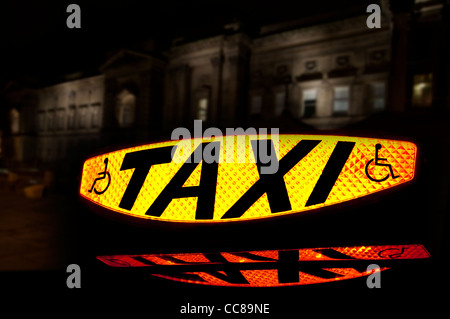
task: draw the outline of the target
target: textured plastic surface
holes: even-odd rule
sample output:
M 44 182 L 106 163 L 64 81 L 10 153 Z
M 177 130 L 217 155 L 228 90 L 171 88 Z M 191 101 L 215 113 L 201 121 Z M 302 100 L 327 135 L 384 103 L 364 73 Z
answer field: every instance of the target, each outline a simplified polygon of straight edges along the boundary
M 260 191 L 261 196 L 255 198 L 240 215 L 228 213 L 246 193 L 255 190 L 254 186 L 262 177 L 255 162 L 251 141 L 257 140 L 259 136 L 249 136 L 247 143 L 234 146 L 233 162 L 225 162 L 229 157 L 227 153 L 226 138 L 215 138 L 220 142 L 220 156 L 216 174 L 214 170 L 202 170 L 203 165 L 210 165 L 200 161 L 186 179 L 177 188 L 185 191 L 194 190 L 203 180 L 201 175 L 213 173 L 217 176 L 209 176 L 208 184 L 212 179 L 215 187 L 215 195 L 199 195 L 194 192 L 190 195 L 174 197 L 163 209 L 159 216 L 152 215 L 149 209 L 181 168 L 187 158 L 192 155 L 181 152 L 184 146 L 191 144 L 193 150 L 201 143 L 211 142 L 211 140 L 194 139 L 183 141 L 170 141 L 140 146 L 121 150 L 94 157 L 85 161 L 79 192 L 82 197 L 111 211 L 130 218 L 144 221 L 159 220 L 177 222 L 225 222 L 264 218 L 307 211 L 348 201 L 391 188 L 410 181 L 414 178 L 417 152 L 416 145 L 410 142 L 367 138 L 336 136 L 294 135 L 280 135 L 278 139 L 272 138 L 281 170 L 283 158 L 291 151 L 292 156 L 299 148 L 293 149 L 302 141 L 316 141 L 316 145 L 283 173 L 278 172 L 278 178 L 283 182 L 289 201 L 283 210 L 275 209 L 268 192 Z M 135 168 L 123 168 L 124 157 L 128 154 L 140 151 L 166 147 L 171 147 L 179 145 L 175 154 L 177 160 L 161 164 L 154 163 L 149 170 L 139 174 Z M 142 185 L 138 188 L 135 200 L 130 208 L 119 207 L 132 178 L 143 179 Z M 213 208 L 207 218 L 198 218 L 197 206 L 199 196 L 209 197 L 202 200 L 213 200 Z M 107 160 L 107 176 L 105 172 L 105 158 Z
M 235 252 L 162 254 L 128 255 L 98 256 L 97 259 L 109 266 L 116 267 L 148 267 L 149 273 L 155 276 L 173 280 L 198 284 L 225 286 L 248 286 L 261 287 L 303 285 L 336 281 L 360 277 L 368 275 L 372 272 L 365 269 L 369 264 L 391 260 L 402 260 L 425 259 L 431 256 L 422 245 L 381 245 L 374 246 L 335 247 L 319 248 L 307 248 L 295 250 L 270 250 Z M 329 264 L 334 262 L 345 261 L 347 266 L 339 267 L 320 265 L 324 262 Z M 354 261 L 368 261 L 363 269 L 351 266 Z M 189 271 L 194 267 L 205 267 L 203 268 L 214 267 L 201 271 Z M 380 272 L 389 268 L 383 266 L 379 268 Z M 173 271 L 174 267 L 182 266 Z M 308 263 L 307 268 L 302 265 Z

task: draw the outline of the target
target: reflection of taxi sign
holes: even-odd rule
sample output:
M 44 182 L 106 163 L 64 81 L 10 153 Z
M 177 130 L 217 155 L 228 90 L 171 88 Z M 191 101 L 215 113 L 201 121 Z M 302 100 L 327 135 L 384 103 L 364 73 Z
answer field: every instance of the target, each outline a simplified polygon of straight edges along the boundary
M 91 158 L 84 163 L 80 189 L 80 196 L 108 210 L 109 214 L 144 224 L 156 220 L 179 222 L 214 222 L 237 221 L 278 216 L 312 210 L 344 202 L 388 189 L 412 180 L 414 176 L 417 150 L 416 145 L 410 142 L 356 137 L 301 135 L 280 135 L 271 139 L 260 140 L 257 135 L 249 135 L 243 145 L 235 145 L 231 150 L 226 145 L 226 138 L 196 139 L 163 142 L 124 149 Z M 261 142 L 266 142 L 275 154 L 271 159 L 275 162 L 277 170 L 270 174 L 261 173 L 267 162 L 262 160 L 255 149 Z M 207 147 L 213 144 L 220 151 L 216 161 L 194 160 L 196 150 Z
M 242 286 L 265 287 L 303 285 L 338 281 L 366 276 L 371 273 L 368 269 L 368 265 L 375 263 L 380 266 L 380 270 L 388 269 L 401 261 L 426 259 L 431 256 L 422 245 L 390 245 L 293 249 L 285 250 L 266 250 L 233 252 L 160 254 L 97 256 L 98 260 L 111 267 L 147 269 L 148 273 L 155 276 L 173 280 L 198 284 L 225 286 Z

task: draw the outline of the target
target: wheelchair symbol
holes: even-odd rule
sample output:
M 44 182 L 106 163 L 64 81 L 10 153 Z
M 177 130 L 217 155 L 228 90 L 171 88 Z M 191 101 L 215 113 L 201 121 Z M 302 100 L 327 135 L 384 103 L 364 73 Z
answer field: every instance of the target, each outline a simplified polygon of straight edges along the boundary
M 376 144 L 375 147 L 375 159 L 373 159 L 369 160 L 365 167 L 365 173 L 368 178 L 372 181 L 377 182 L 381 182 L 387 180 L 391 175 L 393 179 L 400 177 L 399 175 L 395 176 L 391 164 L 383 163 L 379 163 L 382 161 L 387 161 L 387 159 L 385 158 L 379 158 L 378 151 L 382 148 L 382 144 Z M 378 179 L 374 178 L 375 177 L 370 176 L 368 169 L 369 165 L 374 161 L 375 161 L 375 166 L 385 166 L 389 168 L 389 171 L 391 173 L 382 178 Z
M 95 179 L 89 192 L 90 194 L 94 189 L 94 192 L 98 195 L 105 193 L 109 186 L 111 181 L 111 177 L 109 172 L 107 171 L 108 159 L 109 158 L 105 158 L 104 162 L 105 166 L 105 168 L 103 172 L 98 173 L 99 177 L 98 177 Z M 107 186 L 101 191 L 99 191 L 95 188 L 94 188 L 97 181 L 100 181 L 106 178 L 107 175 L 108 181 Z
M 385 249 L 379 252 L 378 255 L 379 257 L 384 258 L 396 259 L 402 257 L 402 256 L 405 251 L 405 247 L 401 247 L 403 248 L 391 248 Z

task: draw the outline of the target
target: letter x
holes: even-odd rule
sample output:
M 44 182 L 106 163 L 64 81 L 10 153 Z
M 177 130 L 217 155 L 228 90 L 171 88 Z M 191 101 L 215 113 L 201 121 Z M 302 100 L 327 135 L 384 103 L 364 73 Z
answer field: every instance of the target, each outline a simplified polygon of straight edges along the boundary
M 235 218 L 239 218 L 249 209 L 251 205 L 265 193 L 267 193 L 270 208 L 272 213 L 292 210 L 283 177 L 288 172 L 316 146 L 322 141 L 314 140 L 302 140 L 279 161 L 279 169 L 275 174 L 267 175 L 260 175 L 260 179 L 222 216 L 222 219 Z M 345 142 L 339 141 L 332 153 L 328 161 L 305 206 L 309 206 L 325 202 L 354 146 L 355 142 Z M 256 157 L 256 145 L 257 141 L 252 141 L 252 147 Z M 261 172 L 261 163 L 257 162 L 258 171 Z M 274 152 L 273 145 L 271 141 L 271 152 Z
M 270 208 L 273 213 L 291 210 L 291 205 L 284 181 L 283 176 L 290 170 L 316 146 L 322 141 L 318 140 L 302 140 L 279 161 L 279 168 L 277 172 L 273 174 L 260 174 L 260 179 L 255 183 L 251 187 L 221 218 L 225 219 L 241 217 L 250 207 L 255 202 L 265 193 L 267 193 Z M 257 143 L 263 141 L 252 141 L 252 146 L 255 158 L 258 158 L 256 153 L 257 147 Z M 261 164 L 257 159 L 256 163 L 259 173 L 261 170 Z M 275 153 L 272 141 L 270 139 L 271 151 L 273 155 Z M 276 159 L 276 156 L 271 157 Z

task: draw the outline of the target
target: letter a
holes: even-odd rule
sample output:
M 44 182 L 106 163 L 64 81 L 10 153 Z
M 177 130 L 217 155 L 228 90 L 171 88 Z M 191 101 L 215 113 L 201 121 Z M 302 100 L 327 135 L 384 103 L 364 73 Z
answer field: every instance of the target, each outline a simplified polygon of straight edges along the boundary
M 73 13 L 68 16 L 68 17 L 66 21 L 67 27 L 71 29 L 76 28 L 81 28 L 81 10 L 79 5 L 75 4 L 69 4 L 66 11 L 68 13 Z
M 370 4 L 367 8 L 366 12 L 369 13 L 369 12 L 373 13 L 369 15 L 366 21 L 366 23 L 367 27 L 371 29 L 376 28 L 381 28 L 381 21 L 380 6 L 376 4 Z
M 68 277 L 66 281 L 67 287 L 71 289 L 74 288 L 81 288 L 81 270 L 79 265 L 75 264 L 70 264 L 67 268 L 66 273 L 71 273 Z
M 367 272 L 371 272 L 366 281 L 367 287 L 371 289 L 374 288 L 381 288 L 381 271 L 379 266 L 375 264 L 370 264 L 367 268 Z

